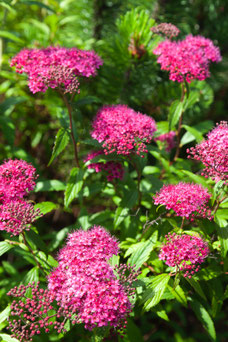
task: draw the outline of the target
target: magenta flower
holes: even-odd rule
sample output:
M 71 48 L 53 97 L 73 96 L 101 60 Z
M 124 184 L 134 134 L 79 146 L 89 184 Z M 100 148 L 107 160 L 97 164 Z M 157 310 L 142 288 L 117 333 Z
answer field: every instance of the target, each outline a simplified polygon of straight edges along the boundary
M 160 251 L 159 258 L 164 261 L 168 266 L 176 268 L 175 272 L 181 271 L 185 271 L 184 276 L 190 278 L 195 273 L 199 271 L 200 265 L 204 262 L 205 258 L 209 255 L 209 248 L 207 242 L 200 237 L 196 236 L 191 236 L 186 234 L 178 235 L 175 233 L 172 234 L 170 232 L 166 237 L 167 242 L 162 246 Z
M 132 153 L 136 153 L 139 155 L 147 151 L 145 143 L 150 143 L 156 129 L 155 121 L 150 117 L 144 114 L 137 112 L 125 105 L 113 105 L 111 106 L 105 106 L 99 110 L 93 122 L 91 136 L 103 145 L 105 154 L 116 152 L 118 154 L 128 155 Z
M 228 123 L 222 120 L 207 136 L 207 140 L 205 140 L 199 144 L 187 150 L 190 155 L 188 157 L 202 162 L 205 167 L 201 174 L 206 177 L 210 177 L 217 182 L 217 181 L 221 180 L 228 181 L 228 128 Z
M 151 31 L 156 34 L 160 34 L 165 36 L 166 37 L 170 39 L 179 35 L 180 31 L 176 26 L 170 23 L 161 23 L 151 28 Z
M 122 325 L 132 308 L 128 296 L 134 295 L 131 286 L 136 277 L 134 273 L 127 278 L 122 276 L 122 281 L 115 276 L 113 267 L 108 263 L 108 259 L 113 255 L 117 255 L 119 250 L 117 241 L 103 227 L 95 226 L 87 231 L 79 230 L 69 235 L 67 244 L 60 252 L 58 257 L 59 265 L 50 275 L 48 279 L 48 288 L 63 308 L 77 314 L 74 319 L 75 323 L 84 323 L 86 329 L 92 330 L 94 327 L 111 326 L 116 327 Z M 125 281 L 126 287 L 123 283 L 123 278 Z M 126 270 L 126 268 L 118 271 Z
M 9 160 L 4 162 L 0 167 L 0 192 L 2 195 L 2 200 L 5 201 L 5 200 L 21 198 L 27 194 L 34 189 L 35 185 L 35 180 L 38 176 L 36 174 L 36 169 L 30 164 L 23 160 L 16 160 L 18 159 L 13 160 L 9 159 Z
M 124 170 L 122 165 L 120 163 L 113 161 L 106 161 L 108 162 L 103 163 L 105 162 L 90 163 L 87 167 L 89 168 L 87 169 L 94 169 L 97 173 L 99 172 L 106 171 L 107 173 L 107 179 L 110 183 L 111 182 L 115 179 L 122 179 L 124 174 Z M 84 160 L 85 163 L 100 155 L 104 155 L 104 151 L 100 150 L 101 151 L 96 151 L 89 153 L 85 159 Z
M 165 144 L 165 148 L 167 152 L 170 152 L 175 146 L 175 141 L 176 133 L 175 131 L 171 131 L 167 133 L 166 133 L 154 138 L 155 141 L 160 141 L 164 143 Z
M 193 79 L 204 80 L 210 76 L 209 67 L 210 62 L 218 62 L 222 60 L 220 53 L 219 48 L 215 46 L 212 41 L 201 36 L 196 36 L 188 35 L 184 40 L 175 42 L 175 41 L 166 40 L 158 45 L 153 52 L 154 54 L 158 56 L 157 62 L 161 65 L 161 69 L 165 70 L 170 72 L 169 79 L 173 81 L 183 82 L 185 80 L 190 83 Z
M 39 209 L 35 210 L 33 204 L 23 200 L 19 199 L 17 200 L 7 201 L 0 205 L 0 230 L 3 230 L 11 234 L 11 236 L 15 236 L 20 234 L 25 230 L 29 230 L 31 226 L 31 223 L 41 216 Z
M 160 204 L 165 206 L 167 210 L 173 210 L 177 216 L 185 217 L 185 218 L 193 220 L 194 217 L 201 217 L 205 218 L 212 219 L 211 212 L 209 208 L 206 204 L 209 200 L 212 195 L 207 192 L 209 191 L 198 184 L 194 184 L 181 182 L 175 185 L 171 184 L 163 186 L 160 190 L 154 197 L 154 202 L 156 205 Z
M 41 49 L 25 49 L 20 51 L 12 60 L 10 66 L 16 66 L 16 72 L 21 73 L 25 72 L 28 76 L 30 90 L 34 93 L 41 91 L 41 92 L 45 92 L 49 87 L 54 88 L 63 87 L 65 92 L 73 92 L 78 91 L 78 81 L 75 77 L 86 77 L 95 76 L 97 70 L 103 63 L 100 57 L 93 51 L 86 51 L 75 48 L 55 47 L 49 47 Z

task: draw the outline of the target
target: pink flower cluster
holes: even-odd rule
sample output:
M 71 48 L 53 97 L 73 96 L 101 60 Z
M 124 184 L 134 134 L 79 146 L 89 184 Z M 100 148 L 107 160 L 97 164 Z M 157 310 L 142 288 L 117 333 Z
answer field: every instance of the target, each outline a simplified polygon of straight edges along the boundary
M 41 215 L 39 210 L 34 210 L 33 204 L 22 198 L 35 188 L 35 180 L 37 177 L 35 168 L 30 164 L 22 160 L 9 160 L 4 162 L 0 167 L 0 230 L 4 230 L 13 235 L 19 235 L 24 230 L 28 230 L 31 223 L 37 219 Z
M 179 35 L 180 31 L 176 26 L 170 23 L 161 23 L 151 28 L 151 31 L 156 34 L 161 34 L 170 39 Z
M 165 148 L 167 152 L 170 152 L 175 146 L 175 141 L 176 133 L 175 131 L 171 131 L 167 133 L 166 133 L 154 138 L 155 141 L 160 141 L 164 143 L 165 144 Z
M 36 169 L 30 164 L 23 160 L 16 160 L 18 159 L 13 160 L 9 160 L 4 162 L 0 167 L 0 192 L 5 198 L 9 199 L 22 198 L 28 194 L 28 193 L 34 189 L 35 185 L 35 180 L 37 177 L 36 173 Z
M 209 191 L 198 184 L 194 184 L 181 182 L 175 185 L 171 184 L 163 186 L 160 191 L 156 194 L 154 198 L 154 202 L 156 205 L 160 204 L 165 206 L 167 210 L 173 210 L 176 214 L 178 216 L 184 217 L 192 220 L 196 217 L 201 217 L 205 218 L 212 219 L 211 212 L 209 208 L 206 204 L 209 200 L 212 195 L 207 192 Z
M 20 342 L 31 342 L 34 335 L 40 335 L 43 329 L 47 334 L 52 329 L 56 330 L 57 333 L 66 332 L 64 326 L 67 319 L 71 319 L 71 314 L 66 310 L 54 304 L 54 299 L 51 293 L 46 289 L 39 288 L 39 283 L 35 284 L 34 281 L 32 284 L 16 286 L 6 294 L 15 298 L 11 305 L 11 310 L 8 330 L 9 328 L 12 333 L 11 337 L 19 339 Z M 31 292 L 31 296 L 29 296 L 29 292 Z
M 167 242 L 162 246 L 160 251 L 159 258 L 164 261 L 168 266 L 176 268 L 176 272 L 181 271 L 185 271 L 184 276 L 190 278 L 195 273 L 199 271 L 200 266 L 208 255 L 209 253 L 209 248 L 207 242 L 200 237 L 196 236 L 191 236 L 186 234 L 178 235 L 175 233 L 169 233 L 166 237 Z
M 137 112 L 125 105 L 113 105 L 111 106 L 105 106 L 99 110 L 93 122 L 91 136 L 103 145 L 105 154 L 116 152 L 117 154 L 130 155 L 131 153 L 135 153 L 139 155 L 147 151 L 145 143 L 150 143 L 156 129 L 155 121 L 150 117 L 144 114 Z
M 205 167 L 201 174 L 206 177 L 210 177 L 216 181 L 223 180 L 227 182 L 228 180 L 228 122 L 222 121 L 207 135 L 207 140 L 205 140 L 199 144 L 192 148 L 186 151 L 190 154 L 188 157 L 202 162 Z
M 210 62 L 217 62 L 221 61 L 221 57 L 220 52 L 218 47 L 214 46 L 213 42 L 209 39 L 205 38 L 201 36 L 196 36 L 188 35 L 184 40 L 175 42 L 175 41 L 166 40 L 158 45 L 153 52 L 154 54 L 159 56 L 157 60 L 158 63 L 161 64 L 161 69 L 164 70 L 169 71 L 170 73 L 169 79 L 173 81 L 183 82 L 185 80 L 190 83 L 193 79 L 204 80 L 210 76 L 209 67 Z
M 76 48 L 54 47 L 53 46 L 41 49 L 23 49 L 13 58 L 10 65 L 12 66 L 16 66 L 16 72 L 21 73 L 27 73 L 29 80 L 29 87 L 32 93 L 40 92 L 45 92 L 49 87 L 53 88 L 64 87 L 65 92 L 73 92 L 78 91 L 78 82 L 76 78 L 81 76 L 88 77 L 96 75 L 96 71 L 102 64 L 101 58 L 93 51 L 88 51 L 80 50 Z
M 107 180 L 110 182 L 117 178 L 120 179 L 122 179 L 124 174 L 124 170 L 122 165 L 120 163 L 113 161 L 107 161 L 106 163 L 100 162 L 95 163 L 91 163 L 88 165 L 88 169 L 94 169 L 97 173 L 99 172 L 106 171 L 107 173 Z M 100 150 L 101 151 L 96 151 L 89 153 L 85 159 L 84 160 L 85 163 L 91 160 L 100 155 L 104 155 L 104 151 Z
M 87 231 L 79 230 L 69 235 L 66 246 L 61 250 L 58 257 L 59 265 L 50 275 L 48 279 L 48 288 L 53 294 L 55 298 L 65 310 L 69 309 L 72 312 L 76 314 L 74 321 L 77 323 L 84 323 L 86 329 L 90 330 L 96 327 L 111 326 L 116 327 L 120 326 L 125 320 L 132 307 L 128 297 L 133 295 L 132 282 L 136 279 L 137 273 L 133 273 L 125 279 L 126 286 L 123 285 L 114 273 L 113 267 L 108 263 L 108 259 L 113 255 L 117 255 L 119 250 L 117 241 L 103 228 L 99 226 L 95 226 Z

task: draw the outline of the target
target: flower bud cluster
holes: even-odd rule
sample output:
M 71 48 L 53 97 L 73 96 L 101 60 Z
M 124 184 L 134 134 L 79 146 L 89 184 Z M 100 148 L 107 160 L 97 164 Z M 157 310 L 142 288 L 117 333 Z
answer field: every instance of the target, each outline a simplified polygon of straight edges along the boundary
M 209 194 L 207 189 L 203 188 L 201 185 L 197 184 L 181 182 L 175 185 L 171 184 L 163 186 L 158 193 L 154 196 L 154 202 L 157 206 L 159 204 L 165 206 L 167 210 L 173 210 L 176 214 L 178 216 L 184 217 L 191 220 L 198 217 L 212 219 L 211 211 L 206 204 L 209 200 L 211 198 L 211 194 Z
M 4 162 L 0 167 L 0 230 L 4 230 L 12 235 L 19 235 L 23 230 L 28 230 L 32 222 L 42 215 L 38 209 L 35 210 L 33 204 L 24 199 L 27 194 L 35 188 L 35 180 L 37 177 L 35 168 L 30 164 L 22 160 L 13 160 L 9 160 Z
M 11 310 L 8 330 L 9 328 L 12 333 L 11 336 L 16 338 L 21 342 L 31 342 L 34 335 L 38 335 L 43 331 L 47 334 L 52 329 L 59 333 L 66 332 L 64 326 L 67 320 L 72 318 L 71 313 L 63 308 L 58 306 L 49 290 L 40 288 L 39 283 L 35 284 L 34 281 L 32 284 L 16 286 L 6 294 L 15 298 L 11 305 Z
M 207 135 L 207 139 L 203 141 L 199 144 L 187 150 L 189 154 L 188 158 L 192 158 L 199 161 L 203 163 L 205 167 L 201 174 L 206 177 L 210 177 L 217 182 L 217 181 L 222 180 L 228 182 L 228 129 L 228 124 L 226 121 L 222 121 Z
M 209 248 L 207 242 L 203 240 L 200 236 L 191 236 L 186 234 L 178 235 L 175 233 L 169 233 L 166 237 L 166 242 L 161 248 L 159 256 L 160 259 L 165 261 L 166 264 L 171 267 L 176 267 L 176 272 L 180 271 L 184 271 L 184 277 L 190 278 L 195 273 L 199 271 L 200 266 L 208 255 L 209 253 Z
M 93 122 L 91 136 L 103 145 L 105 154 L 108 154 L 116 152 L 117 154 L 128 155 L 135 153 L 139 155 L 147 151 L 145 143 L 150 143 L 157 128 L 156 127 L 155 121 L 150 117 L 144 114 L 137 112 L 125 105 L 113 105 L 111 106 L 105 106 L 99 110 Z
M 166 37 L 170 39 L 179 35 L 180 31 L 176 26 L 170 23 L 161 23 L 151 28 L 151 31 L 156 34 L 164 35 Z
M 87 169 L 94 169 L 97 173 L 99 172 L 106 171 L 107 173 L 107 179 L 110 183 L 111 182 L 115 179 L 122 179 L 124 174 L 124 170 L 122 165 L 120 163 L 113 161 L 106 161 L 108 162 L 103 163 L 105 162 L 90 163 L 87 167 L 89 168 Z M 89 153 L 85 159 L 84 158 L 84 162 L 87 162 L 91 160 L 100 155 L 104 155 L 104 151 L 100 150 L 101 151 L 96 151 Z

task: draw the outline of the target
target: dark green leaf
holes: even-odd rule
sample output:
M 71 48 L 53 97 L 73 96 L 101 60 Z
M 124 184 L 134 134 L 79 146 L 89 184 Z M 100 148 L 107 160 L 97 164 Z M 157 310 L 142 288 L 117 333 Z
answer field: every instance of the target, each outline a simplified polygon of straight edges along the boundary
M 70 203 L 74 200 L 82 188 L 83 184 L 83 177 L 85 174 L 83 169 L 80 169 L 75 167 L 71 170 L 69 182 L 68 180 L 65 193 L 64 202 L 65 206 L 68 207 Z
M 3 241 L 1 242 L 0 243 L 0 256 L 1 256 L 12 248 L 14 247 L 10 244 L 4 241 Z

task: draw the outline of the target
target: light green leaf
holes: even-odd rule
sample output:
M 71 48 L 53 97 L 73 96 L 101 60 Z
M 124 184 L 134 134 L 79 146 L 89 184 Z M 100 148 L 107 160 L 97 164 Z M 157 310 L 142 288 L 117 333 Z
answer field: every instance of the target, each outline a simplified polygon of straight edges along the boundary
M 6 31 L 0 31 L 0 37 L 6 38 L 11 40 L 15 42 L 23 44 L 23 41 L 14 34 L 10 32 Z
M 199 92 L 195 91 L 191 91 L 188 97 L 185 102 L 184 109 L 185 110 L 192 107 L 195 103 L 199 101 L 199 94 L 200 96 Z
M 65 149 L 68 144 L 69 140 L 69 130 L 61 127 L 58 132 L 56 136 L 54 145 L 51 158 L 48 164 L 48 166 L 52 163 L 55 158 Z
M 212 340 L 212 341 L 216 341 L 216 334 L 214 324 L 209 314 L 202 304 L 199 301 L 191 299 L 191 304 L 192 308 L 195 313 L 197 317 L 202 323 L 204 327 L 208 333 Z
M 187 297 L 186 297 L 184 292 L 182 288 L 178 285 L 174 288 L 168 285 L 168 288 L 172 294 L 173 294 L 177 301 L 178 301 L 183 305 L 186 307 L 187 307 Z
M 170 278 L 170 274 L 161 274 L 152 278 L 151 284 L 148 287 L 143 296 L 142 300 L 145 304 L 144 303 L 144 308 L 147 312 L 148 311 L 153 307 L 159 303 L 166 288 Z
M 9 316 L 10 310 L 10 305 L 8 305 L 0 314 L 0 323 L 4 322 Z
M 136 269 L 137 269 L 143 265 L 143 263 L 147 261 L 150 255 L 150 254 L 154 247 L 157 241 L 158 233 L 157 229 L 153 234 L 150 239 L 144 242 L 143 245 L 139 245 L 139 247 L 133 252 L 128 261 L 128 265 L 129 264 L 133 266 L 134 264 Z
M 186 129 L 186 131 L 190 133 L 194 138 L 197 142 L 198 143 L 202 141 L 203 139 L 203 135 L 196 129 L 187 125 L 182 125 L 182 127 Z
M 207 301 L 207 299 L 204 293 L 204 292 L 201 287 L 198 281 L 197 281 L 192 278 L 187 278 L 186 276 L 186 279 L 189 283 L 202 298 Z
M 1 342 L 19 342 L 19 340 L 15 338 L 12 338 L 10 335 L 6 334 L 0 334 L 0 338 L 2 339 Z
M 45 191 L 43 192 L 50 191 L 61 191 L 65 190 L 66 186 L 66 184 L 65 183 L 58 180 L 44 180 L 46 181 L 41 181 L 37 182 L 36 187 L 34 191 L 36 192 L 40 192 Z
M 80 169 L 76 167 L 71 170 L 70 177 L 67 183 L 64 199 L 64 204 L 67 208 L 68 207 L 70 203 L 74 200 L 82 188 L 83 184 L 83 176 L 85 176 L 84 171 L 83 169 Z
M 114 227 L 117 228 L 124 220 L 128 215 L 129 211 L 129 208 L 126 208 L 118 207 L 115 212 L 114 223 Z
M 14 247 L 10 244 L 4 241 L 3 241 L 1 242 L 0 243 L 0 256 L 1 256 L 8 251 Z
M 32 268 L 26 275 L 23 280 L 23 284 L 33 283 L 32 282 L 34 281 L 36 284 L 39 280 L 39 268 L 36 266 Z
M 58 208 L 58 205 L 52 202 L 46 201 L 48 202 L 44 202 L 38 203 L 34 206 L 34 209 L 39 209 L 42 214 L 44 215 Z
M 169 130 L 171 130 L 175 129 L 175 127 L 180 118 L 183 111 L 183 102 L 176 100 L 171 105 L 169 113 Z

